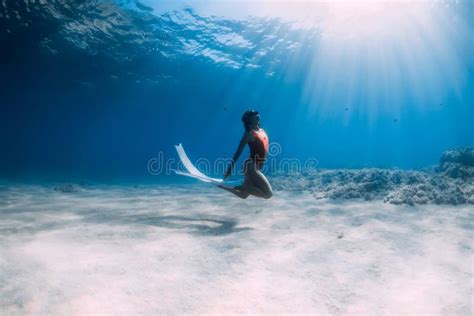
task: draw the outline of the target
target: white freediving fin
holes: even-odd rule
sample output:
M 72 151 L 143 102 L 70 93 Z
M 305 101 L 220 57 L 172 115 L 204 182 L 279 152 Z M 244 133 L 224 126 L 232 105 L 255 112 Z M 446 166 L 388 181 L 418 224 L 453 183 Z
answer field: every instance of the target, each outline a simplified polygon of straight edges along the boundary
M 190 177 L 195 178 L 201 181 L 211 183 L 221 183 L 225 182 L 221 179 L 213 178 L 209 177 L 198 170 L 192 163 L 185 152 L 185 151 L 181 143 L 179 145 L 175 145 L 175 147 L 182 164 L 188 172 L 186 172 L 178 170 L 174 170 L 176 174 L 177 174 Z

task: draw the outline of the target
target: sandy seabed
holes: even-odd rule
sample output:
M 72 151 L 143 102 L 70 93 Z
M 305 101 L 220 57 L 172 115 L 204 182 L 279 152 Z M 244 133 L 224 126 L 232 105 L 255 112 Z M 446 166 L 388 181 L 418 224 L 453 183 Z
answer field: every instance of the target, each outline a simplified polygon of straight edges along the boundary
M 31 186 L 0 186 L 0 311 L 4 314 L 115 314 L 119 313 L 210 314 L 283 314 L 306 313 L 314 314 L 469 315 L 473 314 L 474 212 L 471 206 L 397 206 L 381 202 L 316 200 L 310 195 L 279 192 L 270 200 L 253 199 L 241 200 L 213 187 L 188 185 L 183 187 L 104 187 L 68 193 L 54 191 L 51 187 Z

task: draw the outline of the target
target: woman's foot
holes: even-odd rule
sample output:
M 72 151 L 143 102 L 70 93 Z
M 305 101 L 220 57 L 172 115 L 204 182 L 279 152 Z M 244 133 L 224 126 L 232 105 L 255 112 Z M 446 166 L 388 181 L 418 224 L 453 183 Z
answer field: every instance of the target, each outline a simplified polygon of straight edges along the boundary
M 232 187 L 231 187 L 224 185 L 219 184 L 219 185 L 216 186 L 218 187 L 232 193 L 237 196 L 243 199 L 246 199 L 249 195 L 249 193 L 238 190 Z

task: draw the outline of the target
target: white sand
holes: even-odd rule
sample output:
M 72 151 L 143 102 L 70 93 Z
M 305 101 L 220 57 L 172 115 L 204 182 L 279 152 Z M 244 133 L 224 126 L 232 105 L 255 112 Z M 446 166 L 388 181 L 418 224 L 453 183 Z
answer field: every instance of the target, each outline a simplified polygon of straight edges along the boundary
M 474 213 L 471 206 L 458 207 L 422 206 L 413 207 L 388 205 L 380 202 L 337 202 L 324 200 L 316 201 L 311 196 L 277 193 L 272 200 L 247 199 L 241 200 L 215 188 L 200 186 L 180 188 L 158 187 L 121 188 L 111 187 L 74 193 L 60 193 L 46 187 L 4 187 L 0 192 L 0 314 L 74 314 L 99 313 L 232 314 L 239 313 L 282 314 L 297 313 L 330 314 L 418 315 L 422 314 L 469 315 L 473 313 Z

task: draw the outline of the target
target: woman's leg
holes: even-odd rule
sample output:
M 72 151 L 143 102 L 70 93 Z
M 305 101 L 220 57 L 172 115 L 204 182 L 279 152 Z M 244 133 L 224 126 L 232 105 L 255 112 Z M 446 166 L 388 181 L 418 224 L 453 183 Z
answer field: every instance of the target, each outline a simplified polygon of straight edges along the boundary
M 238 186 L 232 187 L 224 185 L 217 185 L 217 187 L 221 188 L 227 191 L 232 193 L 237 196 L 243 199 L 245 199 L 250 195 L 245 189 L 245 187 L 251 183 L 250 181 L 250 177 L 248 175 L 246 171 L 246 165 L 244 162 L 244 180 L 243 184 Z
M 255 196 L 263 198 L 268 199 L 272 197 L 272 190 L 270 185 L 268 181 L 261 171 L 258 170 L 254 161 L 248 160 L 245 164 L 245 172 L 246 180 L 242 186 L 236 187 L 236 190 L 238 187 L 240 191 L 243 191 Z
M 231 187 L 224 185 L 217 185 L 217 187 L 221 188 L 243 199 L 246 199 L 250 195 L 263 198 L 268 199 L 272 197 L 272 189 L 270 184 L 266 178 L 261 171 L 256 168 L 256 163 L 249 159 L 244 164 L 244 182 L 242 185 Z
M 267 199 L 271 198 L 273 194 L 271 186 L 268 180 L 262 172 L 257 168 L 256 163 L 253 162 L 250 169 L 249 167 L 249 176 L 252 182 L 255 187 L 259 188 L 259 189 L 261 193 L 259 196 L 263 198 Z
M 220 184 L 216 186 L 232 193 L 237 196 L 243 199 L 246 199 L 249 195 L 250 194 L 246 192 L 241 189 L 241 186 L 232 187 Z

